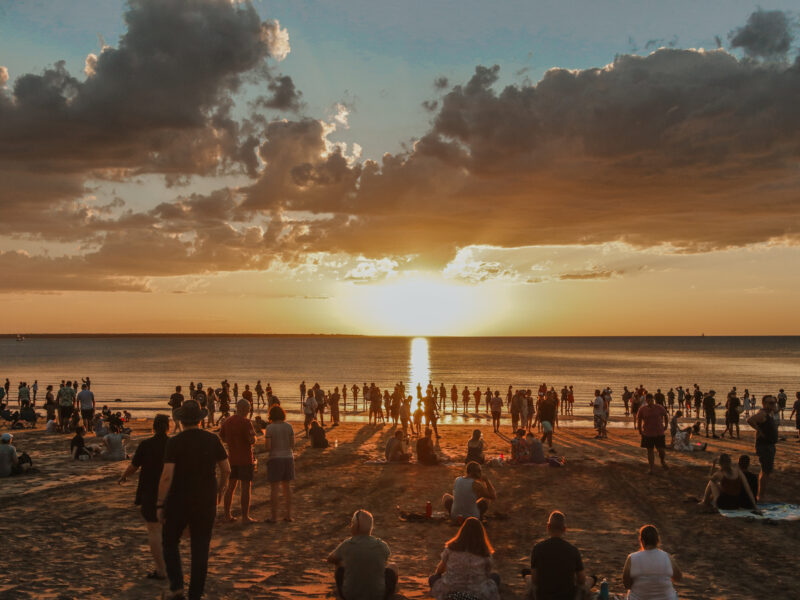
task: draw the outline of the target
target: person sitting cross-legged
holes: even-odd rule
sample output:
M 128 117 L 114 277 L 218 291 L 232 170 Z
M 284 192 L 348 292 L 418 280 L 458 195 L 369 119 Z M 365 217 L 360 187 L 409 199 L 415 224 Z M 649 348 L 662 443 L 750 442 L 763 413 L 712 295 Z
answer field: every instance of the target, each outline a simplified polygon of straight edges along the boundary
M 345 600 L 381 600 L 393 597 L 397 588 L 398 576 L 396 566 L 387 564 L 391 549 L 384 541 L 372 535 L 374 521 L 372 514 L 360 508 L 353 515 L 350 528 L 352 536 L 339 544 L 326 560 L 336 566 L 335 581 L 339 596 Z
M 496 499 L 496 492 L 494 487 L 488 479 L 483 476 L 481 466 L 475 462 L 469 462 L 466 466 L 466 474 L 457 478 L 454 483 L 453 494 L 444 494 L 442 502 L 451 519 L 457 521 L 471 517 L 481 519 L 488 509 L 490 500 Z

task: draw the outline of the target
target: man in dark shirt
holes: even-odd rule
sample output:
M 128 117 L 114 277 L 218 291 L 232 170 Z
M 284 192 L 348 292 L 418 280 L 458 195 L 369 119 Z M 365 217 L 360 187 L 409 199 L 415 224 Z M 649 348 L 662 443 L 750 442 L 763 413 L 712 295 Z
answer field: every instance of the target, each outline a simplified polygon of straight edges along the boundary
M 141 468 L 135 498 L 135 504 L 141 506 L 141 513 L 146 523 L 149 543 L 156 567 L 155 571 L 147 575 L 149 579 L 166 580 L 166 569 L 164 562 L 162 544 L 162 526 L 157 517 L 157 499 L 159 482 L 163 468 L 163 464 L 169 429 L 169 419 L 167 415 L 159 414 L 154 418 L 153 425 L 154 436 L 140 442 L 129 465 L 118 481 L 119 485 L 126 482 L 128 478 Z
M 170 595 L 166 598 L 183 598 L 184 583 L 179 550 L 179 542 L 184 530 L 188 525 L 191 535 L 191 576 L 188 595 L 188 600 L 198 600 L 202 597 L 208 566 L 208 555 L 217 505 L 221 499 L 231 471 L 226 452 L 220 440 L 215 434 L 199 428 L 199 423 L 205 414 L 196 401 L 190 400 L 183 404 L 176 415 L 185 430 L 167 441 L 165 452 L 164 465 L 158 489 L 157 515 L 163 526 L 163 551 L 167 574 L 170 582 Z M 216 477 L 217 466 L 220 471 L 219 481 Z
M 184 401 L 184 397 L 181 392 L 182 389 L 181 386 L 176 386 L 175 391 L 170 397 L 168 404 L 172 410 L 173 418 L 175 423 L 175 427 L 178 432 L 181 429 L 179 420 L 177 416 L 177 412 L 181 407 Z
M 777 399 L 771 395 L 764 395 L 762 399 L 762 409 L 750 417 L 747 422 L 750 426 L 756 430 L 755 450 L 761 466 L 761 472 L 759 476 L 759 491 L 757 499 L 759 503 L 765 502 L 765 495 L 768 478 L 773 471 L 776 452 L 776 444 L 778 440 L 778 422 L 774 416 L 778 411 Z
M 710 390 L 703 398 L 703 407 L 705 415 L 705 429 L 706 437 L 709 438 L 709 423 L 711 426 L 712 438 L 717 439 L 718 437 L 715 432 L 716 416 L 716 411 L 717 403 L 714 390 Z
M 758 494 L 758 477 L 756 474 L 749 471 L 750 461 L 750 457 L 747 455 L 741 455 L 738 460 L 738 464 L 740 471 L 744 474 L 750 489 L 754 498 L 756 498 Z M 743 488 L 740 493 L 740 506 L 749 506 L 751 502 L 746 489 Z
M 438 464 L 438 457 L 435 452 L 434 445 L 432 439 L 432 432 L 430 428 L 426 428 L 424 437 L 418 438 L 416 445 L 417 459 L 420 464 L 429 465 L 434 465 Z
M 537 600 L 574 600 L 577 588 L 585 584 L 585 574 L 579 550 L 574 546 L 563 539 L 566 529 L 566 522 L 565 515 L 558 511 L 553 511 L 549 517 L 547 527 L 550 538 L 539 542 L 533 548 L 531 556 L 531 567 L 530 584 L 535 587 L 535 596 Z

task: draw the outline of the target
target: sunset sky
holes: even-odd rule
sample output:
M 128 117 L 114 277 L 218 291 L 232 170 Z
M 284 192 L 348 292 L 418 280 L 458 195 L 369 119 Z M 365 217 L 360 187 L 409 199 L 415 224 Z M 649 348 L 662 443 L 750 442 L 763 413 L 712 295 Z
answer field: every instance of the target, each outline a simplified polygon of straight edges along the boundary
M 0 333 L 34 332 L 323 333 L 398 335 L 655 335 L 800 334 L 800 69 L 797 2 L 675 1 L 459 2 L 154 0 L 0 1 Z

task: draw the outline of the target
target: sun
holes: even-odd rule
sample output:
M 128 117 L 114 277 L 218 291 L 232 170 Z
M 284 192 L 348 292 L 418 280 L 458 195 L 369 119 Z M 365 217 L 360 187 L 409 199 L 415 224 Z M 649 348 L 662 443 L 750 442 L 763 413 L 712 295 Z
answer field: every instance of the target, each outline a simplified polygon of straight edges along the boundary
M 479 294 L 470 286 L 453 283 L 431 276 L 414 275 L 395 279 L 378 284 L 358 285 L 351 286 L 351 297 L 348 303 L 349 320 L 367 334 L 376 335 L 434 336 L 439 335 L 469 335 L 475 331 L 477 322 L 485 315 L 486 306 L 483 294 Z

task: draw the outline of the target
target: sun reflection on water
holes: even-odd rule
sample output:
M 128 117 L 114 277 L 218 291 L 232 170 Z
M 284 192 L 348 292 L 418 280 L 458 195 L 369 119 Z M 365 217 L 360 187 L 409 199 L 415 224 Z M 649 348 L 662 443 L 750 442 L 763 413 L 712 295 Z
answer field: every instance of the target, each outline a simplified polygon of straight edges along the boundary
M 427 338 L 418 337 L 412 339 L 410 343 L 410 350 L 409 365 L 410 375 L 406 392 L 407 395 L 411 395 L 416 402 L 416 387 L 419 383 L 422 387 L 423 397 L 430 378 L 429 344 Z

